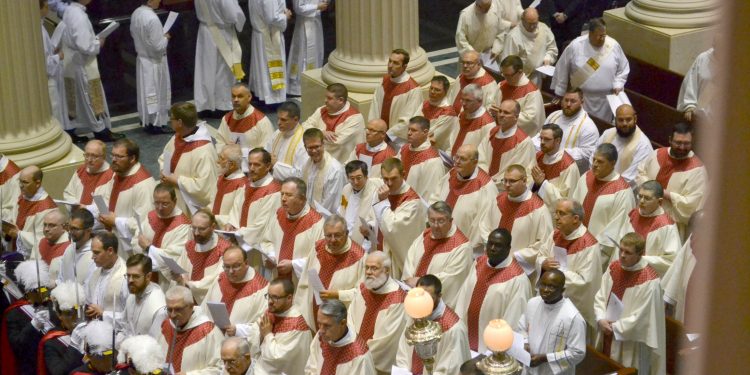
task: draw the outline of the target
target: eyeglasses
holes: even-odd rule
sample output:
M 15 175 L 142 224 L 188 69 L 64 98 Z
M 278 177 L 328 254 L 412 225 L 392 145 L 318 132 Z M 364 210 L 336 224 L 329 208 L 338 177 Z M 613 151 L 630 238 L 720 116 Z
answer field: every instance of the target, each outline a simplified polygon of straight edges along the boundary
M 84 159 L 87 160 L 94 160 L 98 159 L 103 158 L 103 155 L 97 155 L 85 153 L 84 155 Z M 113 156 L 114 158 L 114 155 Z
M 366 132 L 375 133 L 385 133 L 385 131 L 382 131 L 369 128 L 366 128 Z
M 117 160 L 124 159 L 130 157 L 126 154 L 127 155 L 120 155 L 112 153 L 111 156 L 113 160 Z
M 346 237 L 346 233 L 330 233 L 324 235 L 325 239 L 341 239 Z
M 478 62 L 476 61 L 461 61 L 461 65 L 466 66 L 473 66 L 478 64 Z
M 505 185 L 511 185 L 516 183 L 520 181 L 522 181 L 522 179 L 507 179 L 503 178 L 502 180 L 501 178 L 501 183 Z
M 277 302 L 284 299 L 288 297 L 288 295 L 282 296 L 275 296 L 267 294 L 265 294 L 265 298 L 268 300 L 273 300 L 271 301 Z
M 451 219 L 442 218 L 438 218 L 440 219 L 428 219 L 428 223 L 431 225 L 436 225 L 440 226 L 445 224 Z

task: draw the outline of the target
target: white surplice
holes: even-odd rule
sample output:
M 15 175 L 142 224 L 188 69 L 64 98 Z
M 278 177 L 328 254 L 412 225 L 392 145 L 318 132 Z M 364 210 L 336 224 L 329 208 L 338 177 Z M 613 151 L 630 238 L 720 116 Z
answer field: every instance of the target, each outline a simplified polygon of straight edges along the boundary
M 585 110 L 581 109 L 575 114 L 569 117 L 564 115 L 562 110 L 555 111 L 546 118 L 544 124 L 557 124 L 563 131 L 563 136 L 560 145 L 579 165 L 579 171 L 585 171 L 589 169 L 589 161 L 594 153 L 599 135 L 598 128 Z M 540 152 L 540 139 L 538 134 L 532 138 L 536 149 Z
M 130 32 L 135 44 L 137 55 L 136 68 L 137 106 L 142 125 L 167 126 L 169 121 L 169 116 L 168 112 L 171 105 L 171 86 L 169 68 L 166 54 L 167 50 L 168 40 L 164 33 L 162 25 L 154 10 L 146 5 L 142 5 L 131 14 Z
M 616 147 L 618 154 L 615 170 L 632 186 L 635 184 L 638 166 L 653 152 L 653 148 L 649 139 L 646 134 L 641 131 L 637 126 L 635 131 L 631 136 L 624 138 L 617 134 L 616 128 L 611 128 L 604 131 L 597 141 L 595 148 L 604 143 L 610 143 Z M 590 158 L 590 163 L 593 163 L 593 153 Z
M 302 73 L 306 70 L 318 69 L 323 66 L 324 54 L 324 46 L 323 31 L 321 17 L 321 12 L 317 7 L 323 0 L 293 0 L 292 5 L 292 9 L 295 21 L 293 37 L 292 38 L 288 61 L 288 80 L 289 86 L 287 91 L 291 95 L 302 95 L 301 89 Z
M 268 104 L 282 103 L 286 98 L 288 86 L 288 80 L 286 74 L 286 63 L 285 44 L 283 34 L 287 26 L 288 21 L 284 12 L 286 8 L 284 0 L 254 0 L 248 2 L 249 16 L 252 29 L 250 63 L 249 86 L 256 97 Z M 272 58 L 267 53 L 270 48 L 279 53 L 280 60 L 281 66 L 277 67 L 284 77 L 282 87 L 274 89 L 269 70 L 269 58 Z

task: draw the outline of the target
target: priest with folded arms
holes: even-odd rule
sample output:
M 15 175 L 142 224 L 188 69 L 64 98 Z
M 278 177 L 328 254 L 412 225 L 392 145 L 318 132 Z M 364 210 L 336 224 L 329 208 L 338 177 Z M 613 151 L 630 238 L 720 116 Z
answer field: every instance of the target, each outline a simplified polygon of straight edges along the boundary
M 372 355 L 378 374 L 389 373 L 394 364 L 399 342 L 406 326 L 406 315 L 403 305 L 406 292 L 390 275 L 391 260 L 385 252 L 375 251 L 367 255 L 364 263 L 365 277 L 357 288 L 353 289 L 353 295 L 348 313 L 348 320 L 356 332 L 359 338 L 365 341 Z
M 459 128 L 451 149 L 450 154 L 454 155 L 461 146 L 465 144 L 470 144 L 479 145 L 484 139 L 488 137 L 490 130 L 494 127 L 495 122 L 491 114 L 483 105 L 483 93 L 480 87 L 475 84 L 469 84 L 461 90 L 460 97 L 461 97 L 462 109 L 459 115 Z
M 227 113 L 222 117 L 221 122 L 216 133 L 216 145 L 217 151 L 221 150 L 225 144 L 238 144 L 242 149 L 243 156 L 250 149 L 258 147 L 263 147 L 274 132 L 274 128 L 272 123 L 264 113 L 250 104 L 253 98 L 251 91 L 245 83 L 235 83 L 231 89 L 231 102 L 233 110 Z
M 425 205 L 420 197 L 405 181 L 403 166 L 400 160 L 394 158 L 390 158 L 384 161 L 381 173 L 384 184 L 377 192 L 377 202 L 373 206 L 375 221 L 367 223 L 373 231 L 377 227 L 379 231 L 378 238 L 378 250 L 386 251 L 393 261 L 392 276 L 397 279 L 401 279 L 402 272 L 408 249 L 416 239 L 420 238 L 425 226 L 426 218 L 426 212 Z M 364 227 L 359 229 L 364 236 L 367 232 Z
M 442 294 L 447 305 L 454 309 L 459 298 L 459 290 L 470 271 L 472 255 L 472 249 L 467 238 L 453 223 L 451 208 L 445 201 L 438 201 L 430 206 L 427 216 L 429 226 L 420 237 L 417 237 L 408 250 L 403 270 L 402 279 L 411 287 L 415 287 L 419 278 L 427 274 L 434 275 L 440 279 L 444 286 Z
M 194 307 L 193 297 L 189 289 L 181 286 L 172 286 L 165 294 L 167 311 L 169 318 L 162 323 L 161 331 L 157 338 L 160 346 L 166 349 L 167 355 L 166 362 L 175 373 L 196 374 L 200 373 L 217 374 L 221 372 L 221 366 L 220 347 L 224 337 L 220 330 L 216 327 L 200 308 Z
M 43 237 L 43 219 L 46 214 L 57 207 L 55 203 L 42 186 L 43 172 L 38 166 L 30 166 L 25 168 L 19 173 L 18 182 L 21 194 L 14 205 L 11 215 L 2 223 L 2 231 L 5 236 L 9 237 L 15 246 L 15 250 L 28 257 Z
M 354 160 L 359 160 L 365 162 L 370 170 L 370 176 L 376 179 L 380 177 L 381 164 L 388 158 L 396 156 L 397 152 L 392 145 L 388 142 L 386 133 L 388 129 L 387 123 L 381 119 L 377 118 L 367 122 L 365 129 L 365 142 L 357 144 L 348 158 L 349 161 Z
M 309 202 L 315 202 L 321 206 L 327 211 L 332 213 L 337 212 L 341 202 L 340 199 L 342 190 L 346 179 L 344 169 L 340 162 L 331 156 L 324 148 L 324 141 L 325 137 L 323 132 L 316 128 L 306 129 L 303 135 L 303 141 L 305 149 L 309 157 L 307 161 L 303 166 L 300 174 L 296 175 L 308 183 L 307 197 Z
M 437 345 L 437 352 L 434 357 L 435 361 L 432 374 L 439 375 L 457 374 L 462 363 L 470 357 L 468 338 L 466 325 L 452 309 L 441 299 L 443 284 L 439 278 L 433 275 L 425 275 L 418 280 L 416 289 L 421 289 L 421 293 L 426 293 L 430 296 L 434 306 L 432 312 L 426 319 L 438 322 L 442 331 L 442 336 Z M 408 370 L 413 374 L 420 375 L 425 373 L 422 361 L 413 346 L 408 344 L 404 335 L 400 339 L 396 360 L 396 366 Z M 411 318 L 406 323 L 407 327 L 414 323 Z
M 217 169 L 216 167 L 217 155 L 213 144 L 213 140 L 205 122 L 198 122 L 198 118 L 195 105 L 187 102 L 181 102 L 173 105 L 170 110 L 170 123 L 176 134 L 168 141 L 159 157 L 159 164 L 161 172 L 161 182 L 173 185 L 179 189 L 178 206 L 185 214 L 190 214 L 199 208 L 209 205 L 216 192 Z
M 513 55 L 509 55 L 500 62 L 501 73 L 505 80 L 500 83 L 498 87 L 498 91 L 494 99 L 494 107 L 506 100 L 513 100 L 517 102 L 521 109 L 518 118 L 518 126 L 527 134 L 532 137 L 536 135 L 543 124 L 545 115 L 544 104 L 541 92 L 537 86 L 529 80 L 523 69 L 523 62 L 519 56 Z
M 387 134 L 396 144 L 402 144 L 406 141 L 408 121 L 418 109 L 422 102 L 422 94 L 418 84 L 406 70 L 410 59 L 409 53 L 405 49 L 397 48 L 392 51 L 389 57 L 387 67 L 387 74 L 383 77 L 381 85 L 374 92 L 373 99 L 368 116 L 368 121 L 379 118 L 386 122 L 388 129 Z
M 563 198 L 568 198 L 575 188 L 580 176 L 579 169 L 574 159 L 562 146 L 563 131 L 557 124 L 544 124 L 539 134 L 540 150 L 536 154 L 536 164 L 531 168 L 531 173 L 534 183 L 532 190 L 538 194 L 550 211 L 554 212 L 557 201 Z
M 635 367 L 639 373 L 652 375 L 665 374 L 666 369 L 665 314 L 659 277 L 654 269 L 643 258 L 645 250 L 645 240 L 637 233 L 629 233 L 622 238 L 619 245 L 619 259 L 610 264 L 602 279 L 601 286 L 595 297 L 595 313 L 599 328 L 599 334 L 597 338 L 597 348 L 609 357 L 627 367 Z M 617 305 L 619 309 L 609 309 L 609 305 Z M 615 315 L 611 311 L 620 312 Z
M 30 259 L 40 259 L 46 263 L 50 268 L 50 280 L 57 280 L 61 265 L 62 256 L 66 250 L 71 244 L 67 232 L 68 224 L 67 215 L 59 209 L 53 209 L 44 216 L 43 223 L 43 237 L 32 251 Z
M 205 312 L 209 312 L 208 303 L 223 303 L 226 307 L 231 324 L 224 327 L 217 326 L 228 336 L 234 336 L 247 337 L 249 332 L 248 323 L 256 321 L 262 315 L 266 303 L 265 299 L 268 283 L 259 273 L 249 266 L 247 259 L 247 253 L 239 247 L 234 246 L 227 249 L 222 256 L 223 271 L 209 288 L 200 308 Z
M 491 129 L 488 136 L 478 144 L 480 157 L 479 167 L 487 171 L 499 191 L 504 191 L 504 186 L 501 181 L 506 168 L 513 164 L 518 164 L 529 170 L 533 167 L 535 154 L 534 146 L 531 140 L 519 126 L 520 105 L 515 100 L 505 100 L 497 106 L 493 106 L 491 110 L 494 114 L 496 126 Z
M 83 208 L 79 208 L 72 211 L 68 225 L 68 232 L 70 243 L 64 252 L 61 258 L 56 282 L 69 281 L 75 280 L 82 285 L 86 281 L 95 268 L 91 255 L 92 230 L 95 220 L 91 212 Z
M 218 156 L 217 162 L 219 175 L 216 185 L 215 194 L 212 198 L 208 206 L 216 217 L 217 221 L 221 224 L 227 223 L 229 219 L 229 215 L 235 201 L 244 195 L 244 189 L 247 181 L 246 177 L 241 168 L 242 164 L 242 151 L 240 146 L 235 144 L 231 144 L 223 147 Z
M 432 145 L 429 139 L 430 123 L 425 117 L 414 116 L 409 121 L 407 135 L 407 143 L 401 147 L 398 158 L 402 161 L 407 183 L 423 198 L 428 198 L 435 189 L 438 183 L 446 171 L 441 157 L 438 150 Z
M 422 116 L 430 121 L 430 139 L 436 148 L 449 153 L 458 131 L 458 114 L 460 110 L 460 96 L 459 99 L 459 111 L 454 110 L 452 104 L 449 100 L 447 94 L 451 87 L 450 83 L 446 77 L 442 75 L 435 75 L 431 81 L 428 93 L 428 99 L 424 101 L 420 109 L 416 112 L 415 116 Z
M 480 236 L 480 221 L 488 212 L 490 206 L 486 203 L 494 200 L 498 193 L 497 188 L 488 174 L 482 169 L 478 167 L 479 154 L 475 145 L 465 145 L 459 148 L 454 159 L 454 166 L 448 173 L 442 177 L 435 192 L 430 198 L 430 202 L 444 201 L 452 208 L 452 216 L 457 228 L 466 234 L 474 251 L 481 250 L 485 239 Z
M 614 170 L 618 157 L 616 147 L 608 143 L 603 143 L 597 147 L 593 157 L 592 169 L 581 176 L 576 186 L 570 197 L 583 205 L 586 216 L 582 222 L 593 235 L 598 237 L 609 224 L 628 214 L 635 206 L 635 198 L 630 185 Z M 606 254 L 606 261 L 610 254 Z
M 594 296 L 597 292 L 601 281 L 601 252 L 599 244 L 596 239 L 582 223 L 585 217 L 585 213 L 582 206 L 579 202 L 569 199 L 562 199 L 557 202 L 554 215 L 555 231 L 546 239 L 539 252 L 536 263 L 537 274 L 542 277 L 551 270 L 559 270 L 565 275 L 565 294 L 575 306 L 587 323 L 589 342 L 593 342 L 593 338 L 596 331 L 596 325 L 593 306 Z
M 382 180 L 375 178 L 368 178 L 368 167 L 366 163 L 359 160 L 352 160 L 345 165 L 345 170 L 349 183 L 345 185 L 342 191 L 341 201 L 341 205 L 338 213 L 345 219 L 350 238 L 355 242 L 362 246 L 366 250 L 372 249 L 375 245 L 369 242 L 367 237 L 360 232 L 360 228 L 362 224 L 362 219 L 366 222 L 373 220 L 374 214 L 372 207 L 377 199 L 377 191 L 383 185 Z
M 263 147 L 272 155 L 273 173 L 274 178 L 281 180 L 289 177 L 300 176 L 301 172 L 309 157 L 304 147 L 303 140 L 304 127 L 299 123 L 300 117 L 300 110 L 299 105 L 292 101 L 288 101 L 281 104 L 277 109 L 277 129 L 268 140 Z
M 86 306 L 84 313 L 88 319 L 97 319 L 102 318 L 111 322 L 114 319 L 119 319 L 124 309 L 126 300 L 128 296 L 128 289 L 125 277 L 126 273 L 126 263 L 118 254 L 118 240 L 112 233 L 103 231 L 95 234 L 91 244 L 91 255 L 96 268 L 84 285 Z
M 91 140 L 85 145 L 84 152 L 84 164 L 78 168 L 69 181 L 63 193 L 63 197 L 65 201 L 80 203 L 82 205 L 88 205 L 93 204 L 93 195 L 101 195 L 105 200 L 109 198 L 107 185 L 112 178 L 113 172 L 105 158 L 106 146 L 101 140 Z
M 126 260 L 126 277 L 129 294 L 125 302 L 124 317 L 123 321 L 126 325 L 125 331 L 127 336 L 142 335 L 158 336 L 163 322 L 167 317 L 164 293 L 157 283 L 151 282 L 152 263 L 150 258 L 142 254 L 134 254 Z
M 333 83 L 326 87 L 324 106 L 318 108 L 313 113 L 302 125 L 305 129 L 314 127 L 324 132 L 325 138 L 324 146 L 326 151 L 343 165 L 357 144 L 364 141 L 364 132 L 365 124 L 363 115 L 348 101 L 348 89 L 340 83 Z
M 485 254 L 477 258 L 472 266 L 468 276 L 462 283 L 456 308 L 456 312 L 466 324 L 468 329 L 469 346 L 472 351 L 483 353 L 488 350 L 484 342 L 482 332 L 492 319 L 503 319 L 511 326 L 515 326 L 525 309 L 527 302 L 532 296 L 533 291 L 531 283 L 521 267 L 510 254 L 511 234 L 505 229 L 499 228 L 494 230 L 489 234 L 485 248 Z
M 525 167 L 515 164 L 508 167 L 505 172 L 503 182 L 505 186 L 504 191 L 497 196 L 494 203 L 489 203 L 491 207 L 487 216 L 482 222 L 481 235 L 487 234 L 495 228 L 504 228 L 512 234 L 511 251 L 516 260 L 523 266 L 527 274 L 532 273 L 539 249 L 542 243 L 553 230 L 551 217 L 549 211 L 542 200 L 528 188 Z
M 481 88 L 483 93 L 483 105 L 486 109 L 493 103 L 498 89 L 498 85 L 493 77 L 483 67 L 479 52 L 472 50 L 468 50 L 461 53 L 460 59 L 461 71 L 459 75 L 456 79 L 457 82 L 451 87 L 448 93 L 448 99 L 452 104 L 453 108 L 456 113 L 460 112 L 462 106 L 460 94 L 465 87 L 470 84 L 475 84 Z
M 520 320 L 516 330 L 528 340 L 528 350 L 531 355 L 530 366 L 524 368 L 525 373 L 536 375 L 558 374 L 571 375 L 576 373 L 575 368 L 586 356 L 586 323 L 572 302 L 563 294 L 566 290 L 566 277 L 560 270 L 554 269 L 544 273 L 539 282 L 539 295 L 530 299 L 523 315 Z
M 617 148 L 618 154 L 618 158 L 615 170 L 632 186 L 634 186 L 638 167 L 653 151 L 649 138 L 643 133 L 638 125 L 638 118 L 635 110 L 630 104 L 623 104 L 616 108 L 615 117 L 615 127 L 605 130 L 597 141 L 596 145 L 604 143 L 611 143 Z

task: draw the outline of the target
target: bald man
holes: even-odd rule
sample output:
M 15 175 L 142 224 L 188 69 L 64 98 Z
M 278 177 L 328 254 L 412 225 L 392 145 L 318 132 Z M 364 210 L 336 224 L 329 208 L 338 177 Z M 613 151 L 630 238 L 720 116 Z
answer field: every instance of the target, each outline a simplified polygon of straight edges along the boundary
M 71 243 L 68 237 L 68 219 L 67 215 L 58 209 L 52 209 L 45 214 L 43 220 L 43 237 L 33 249 L 30 258 L 43 260 L 49 267 L 50 275 L 50 280 L 56 280 L 60 270 L 62 257 L 66 249 Z
M 231 102 L 233 110 L 225 114 L 222 119 L 215 137 L 217 151 L 219 151 L 227 144 L 237 144 L 241 146 L 243 150 L 242 154 L 246 155 L 248 150 L 258 147 L 263 147 L 274 132 L 274 127 L 270 120 L 266 117 L 264 113 L 252 106 L 250 103 L 253 98 L 249 88 L 243 83 L 236 83 L 231 89 Z
M 360 160 L 366 163 L 369 170 L 369 176 L 372 178 L 380 178 L 381 165 L 384 160 L 396 156 L 397 152 L 391 145 L 386 142 L 386 133 L 388 129 L 388 124 L 379 117 L 368 122 L 365 128 L 365 142 L 357 144 L 347 160 Z
M 518 1 L 506 0 L 499 1 L 495 0 L 476 0 L 461 11 L 457 26 L 455 40 L 459 53 L 472 50 L 482 53 L 489 53 L 491 60 L 497 59 L 501 54 L 507 32 L 518 22 L 518 17 L 522 10 Z M 510 20 L 509 14 L 504 12 L 505 8 L 512 8 L 507 5 L 515 5 L 511 7 L 517 12 Z
M 484 107 L 489 107 L 493 102 L 498 86 L 494 79 L 483 67 L 479 52 L 473 50 L 469 50 L 462 53 L 460 61 L 461 67 L 461 72 L 456 79 L 458 84 L 454 84 L 450 89 L 448 95 L 449 100 L 452 104 L 455 112 L 458 113 L 462 110 L 461 91 L 469 84 L 475 84 L 482 88 L 483 96 L 483 103 Z
M 112 178 L 114 174 L 105 158 L 106 146 L 101 140 L 91 140 L 86 145 L 84 149 L 84 164 L 80 166 L 72 176 L 63 193 L 64 200 L 79 203 L 83 205 L 88 205 L 92 204 L 94 195 L 100 195 L 104 197 L 105 201 L 109 200 L 108 183 Z
M 611 143 L 616 147 L 618 154 L 618 159 L 614 170 L 621 175 L 631 186 L 635 186 L 635 179 L 638 173 L 637 167 L 649 156 L 653 150 L 649 139 L 643 131 L 639 128 L 637 115 L 635 110 L 630 104 L 623 104 L 617 108 L 615 118 L 615 128 L 611 128 L 604 131 L 597 141 L 596 147 L 603 143 Z M 589 162 L 593 163 L 593 153 Z
M 556 44 L 554 35 L 549 27 L 540 21 L 539 13 L 536 8 L 529 7 L 523 11 L 521 19 L 521 27 L 516 27 L 510 30 L 506 38 L 502 54 L 503 59 L 511 55 L 515 55 L 520 57 L 523 63 L 523 71 L 534 84 L 539 87 L 543 77 L 540 73 L 536 72 L 536 68 L 543 66 L 555 64 L 558 54 L 558 49 Z
M 30 253 L 43 237 L 43 217 L 51 210 L 57 207 L 55 203 L 42 186 L 43 172 L 38 166 L 30 166 L 23 169 L 19 174 L 18 181 L 21 194 L 9 217 L 3 221 L 2 228 L 3 234 L 10 237 L 15 244 L 16 250 L 28 257 Z M 11 221 L 15 221 L 14 225 Z
M 247 340 L 235 337 L 231 337 L 223 340 L 221 347 L 221 359 L 224 364 L 224 371 L 229 375 L 239 375 L 252 374 L 253 363 L 251 357 L 251 347 Z

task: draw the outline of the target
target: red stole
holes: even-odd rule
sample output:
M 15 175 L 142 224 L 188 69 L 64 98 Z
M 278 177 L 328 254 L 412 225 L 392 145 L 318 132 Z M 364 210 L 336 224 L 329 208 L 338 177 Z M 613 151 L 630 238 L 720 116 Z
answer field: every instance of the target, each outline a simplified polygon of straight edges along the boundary
M 293 260 L 295 242 L 297 235 L 311 228 L 322 219 L 321 215 L 311 208 L 307 214 L 294 220 L 289 219 L 283 209 L 279 208 L 276 213 L 278 223 L 283 233 L 278 259 L 278 261 L 285 260 Z
M 214 328 L 214 323 L 208 321 L 186 331 L 176 333 L 176 337 L 172 348 L 167 347 L 167 353 L 172 355 L 171 362 L 175 372 L 180 372 L 183 353 L 185 348 L 205 338 Z M 175 330 L 172 325 L 170 319 L 165 319 L 162 324 L 161 331 L 166 340 L 168 346 L 172 346 L 172 339 L 175 334 Z M 169 361 L 170 357 L 167 357 L 167 361 Z
M 461 96 L 462 91 L 467 85 L 471 84 L 475 84 L 481 87 L 491 83 L 495 82 L 494 78 L 487 72 L 485 71 L 483 75 L 478 77 L 472 78 L 468 78 L 462 73 L 459 78 L 460 88 L 458 94 L 454 100 L 453 108 L 456 113 L 460 112 L 462 107 Z
M 665 212 L 659 215 L 653 216 L 644 216 L 640 215 L 638 208 L 634 208 L 629 214 L 630 222 L 635 232 L 641 235 L 645 240 L 650 232 L 651 232 L 668 225 L 674 224 L 673 220 Z
M 39 251 L 41 258 L 47 265 L 51 265 L 52 260 L 59 257 L 63 255 L 63 254 L 67 248 L 71 243 L 70 241 L 67 241 L 52 245 L 48 242 L 47 238 L 42 238 L 39 243 Z
M 279 316 L 272 314 L 267 314 L 271 321 L 273 334 L 278 334 L 293 331 L 306 331 L 310 330 L 310 329 L 302 316 L 290 317 L 285 317 Z
M 359 337 L 366 342 L 373 337 L 376 322 L 379 312 L 388 308 L 394 304 L 402 304 L 405 298 L 406 292 L 400 288 L 392 292 L 384 294 L 380 294 L 374 293 L 365 287 L 364 284 L 360 284 L 359 288 L 366 307 L 362 318 L 362 322 L 359 328 Z
M 411 167 L 415 166 L 419 164 L 427 161 L 431 159 L 440 157 L 439 153 L 434 147 L 430 147 L 424 150 L 420 151 L 415 151 L 411 150 L 409 143 L 402 146 L 400 153 L 400 157 L 403 163 L 404 174 L 404 178 L 407 178 Z
M 460 106 L 457 111 L 451 106 L 447 106 L 441 107 L 430 104 L 429 100 L 423 102 L 422 108 L 422 112 L 424 117 L 431 121 L 436 119 L 442 116 L 446 116 L 455 117 L 460 110 Z
M 388 200 L 390 204 L 390 211 L 395 212 L 401 204 L 416 199 L 420 199 L 419 195 L 410 187 L 407 191 L 402 194 L 388 195 Z M 378 230 L 378 243 L 377 250 L 383 250 L 383 238 L 382 231 Z
M 521 86 L 514 86 L 510 85 L 507 81 L 503 81 L 499 83 L 499 88 L 502 95 L 502 99 L 505 100 L 511 99 L 516 100 L 520 99 L 524 97 L 530 93 L 539 89 L 530 81 L 526 84 Z
M 43 336 L 38 345 L 37 350 L 37 375 L 47 375 L 47 370 L 44 353 L 44 346 L 46 342 L 56 338 L 69 335 L 64 331 L 59 330 L 55 330 L 49 332 Z
M 486 255 L 481 255 L 476 261 L 476 281 L 470 301 L 467 315 L 468 337 L 471 350 L 478 351 L 478 339 L 480 328 L 478 327 L 481 308 L 488 290 L 491 285 L 503 283 L 508 281 L 520 275 L 525 275 L 523 270 L 517 262 L 511 258 L 511 263 L 506 267 L 498 269 L 490 267 L 487 263 L 488 259 Z
M 22 193 L 18 198 L 18 211 L 16 219 L 16 225 L 19 230 L 23 230 L 27 219 L 29 217 L 49 209 L 55 209 L 57 206 L 48 194 L 44 199 L 37 201 L 31 201 L 24 198 Z
M 194 240 L 189 240 L 185 246 L 186 253 L 192 266 L 192 271 L 190 277 L 191 282 L 201 280 L 204 276 L 205 269 L 217 263 L 221 258 L 226 249 L 231 246 L 230 242 L 219 236 L 217 244 L 211 251 L 201 252 L 196 251 L 196 244 Z
M 560 176 L 561 173 L 568 168 L 572 164 L 576 162 L 567 152 L 563 151 L 563 155 L 560 161 L 550 164 L 545 164 L 543 161 L 545 154 L 541 151 L 537 151 L 536 158 L 537 164 L 542 171 L 544 172 L 546 180 L 550 181 L 551 180 Z
M 191 221 L 183 214 L 182 214 L 167 218 L 160 218 L 155 211 L 150 211 L 148 215 L 148 222 L 154 232 L 154 236 L 152 240 L 152 244 L 157 247 L 162 247 L 162 241 L 165 234 L 179 226 L 184 224 L 189 225 Z
M 19 299 L 10 304 L 4 311 L 2 315 L 2 322 L 0 326 L 0 357 L 2 358 L 2 362 L 0 365 L 0 374 L 5 375 L 17 375 L 16 360 L 15 355 L 12 350 L 9 339 L 8 334 L 7 320 L 9 313 L 13 310 L 29 304 L 27 300 L 23 299 Z
M 386 146 L 383 150 L 375 152 L 371 152 L 367 150 L 367 143 L 360 143 L 355 146 L 355 153 L 358 159 L 361 154 L 372 157 L 372 166 L 378 165 L 388 158 L 396 156 L 396 152 L 390 145 L 386 145 Z
M 556 229 L 553 234 L 553 239 L 555 246 L 561 247 L 566 249 L 568 255 L 573 255 L 577 253 L 598 243 L 595 237 L 587 230 L 584 235 L 578 238 L 571 240 L 565 239 L 565 236 L 560 230 Z
M 221 302 L 225 303 L 227 309 L 230 315 L 231 314 L 234 303 L 238 300 L 252 295 L 265 287 L 269 283 L 256 271 L 252 279 L 238 283 L 232 283 L 228 278 L 225 272 L 223 272 L 219 275 L 218 284 L 222 295 Z
M 88 173 L 85 165 L 83 165 L 77 169 L 76 173 L 81 182 L 83 189 L 80 199 L 80 203 L 83 205 L 90 205 L 93 201 L 93 193 L 98 187 L 107 183 L 113 177 L 113 172 L 111 169 L 107 169 L 103 172 L 95 174 Z
M 445 200 L 450 207 L 455 209 L 455 204 L 460 196 L 470 194 L 480 190 L 483 187 L 491 181 L 491 177 L 485 171 L 480 168 L 477 168 L 477 175 L 474 179 L 462 181 L 458 179 L 458 175 L 455 169 L 451 169 L 449 173 L 449 177 L 448 181 L 449 185 L 449 192 Z
M 218 178 L 217 184 L 217 190 L 212 211 L 213 215 L 219 215 L 224 196 L 237 190 L 246 185 L 246 178 L 242 177 L 234 179 L 228 179 L 223 175 Z
M 368 348 L 364 340 L 358 337 L 351 343 L 340 347 L 336 347 L 332 346 L 321 337 L 319 335 L 319 339 L 323 360 L 319 374 L 335 374 L 337 365 L 352 361 L 356 357 L 366 354 L 368 350 Z
M 113 180 L 114 181 L 109 201 L 109 210 L 114 213 L 118 198 L 120 193 L 129 189 L 144 180 L 151 178 L 151 176 L 147 170 L 141 164 L 138 170 L 134 174 L 123 177 L 116 174 L 114 175 Z
M 496 202 L 501 214 L 501 218 L 497 228 L 504 228 L 511 232 L 516 219 L 523 217 L 544 206 L 544 201 L 535 194 L 534 194 L 528 199 L 521 202 L 514 202 L 509 199 L 508 192 L 503 191 L 496 198 Z
M 330 283 L 335 272 L 346 268 L 354 264 L 364 256 L 364 251 L 359 244 L 351 240 L 351 248 L 342 254 L 333 254 L 326 250 L 326 240 L 318 240 L 315 245 L 316 255 L 320 264 L 319 276 L 323 284 L 326 288 L 330 288 Z
M 613 181 L 601 181 L 596 178 L 590 170 L 585 175 L 586 177 L 587 193 L 582 203 L 586 216 L 584 221 L 584 225 L 588 226 L 590 220 L 592 215 L 596 200 L 602 195 L 610 195 L 622 190 L 630 188 L 629 184 L 621 177 Z
M 245 191 L 239 226 L 247 226 L 250 212 L 249 211 L 252 203 L 266 196 L 280 191 L 281 184 L 277 180 L 272 180 L 268 185 L 257 187 L 252 186 L 250 183 L 245 186 Z
M 4 184 L 10 180 L 14 176 L 20 172 L 20 169 L 12 160 L 8 159 L 6 166 L 0 173 L 0 185 Z
M 400 83 L 395 83 L 391 81 L 390 76 L 386 74 L 383 78 L 381 85 L 382 85 L 384 92 L 380 118 L 390 125 L 389 123 L 391 106 L 394 98 L 399 95 L 404 94 L 413 89 L 418 89 L 419 86 L 414 79 L 410 77 L 407 81 Z
M 512 150 L 528 137 L 526 133 L 521 129 L 517 127 L 513 136 L 506 138 L 497 138 L 496 135 L 501 130 L 501 126 L 496 126 L 490 130 L 489 138 L 489 142 L 492 147 L 492 151 L 491 160 L 489 168 L 489 175 L 492 176 L 496 175 L 499 171 L 500 163 L 502 156 L 507 152 Z
M 198 140 L 190 142 L 186 141 L 180 136 L 176 135 L 174 138 L 174 150 L 170 160 L 170 172 L 174 173 L 177 167 L 179 161 L 182 155 L 186 153 L 190 152 L 202 146 L 211 144 L 211 142 L 207 140 Z
M 226 122 L 230 132 L 237 133 L 245 133 L 249 131 L 256 126 L 258 122 L 262 120 L 265 116 L 260 110 L 254 109 L 252 113 L 249 115 L 240 119 L 234 119 L 233 115 L 233 111 L 228 112 L 224 117 L 225 122 Z
M 662 147 L 656 151 L 656 157 L 660 168 L 655 178 L 654 179 L 660 183 L 666 191 L 670 179 L 674 173 L 685 172 L 697 168 L 703 167 L 702 161 L 696 156 L 694 156 L 682 159 L 676 159 L 670 156 L 668 147 Z
M 460 320 L 456 314 L 450 307 L 446 306 L 443 315 L 436 320 L 440 325 L 443 333 L 447 332 L 450 329 Z M 413 349 L 412 358 L 412 364 L 411 371 L 413 375 L 421 375 L 423 370 L 423 364 L 421 358 L 417 355 L 416 350 Z M 453 343 L 448 343 L 444 342 L 441 344 L 448 345 L 453 345 Z
M 461 112 L 459 116 L 459 130 L 451 152 L 452 156 L 456 154 L 458 149 L 462 146 L 466 136 L 469 132 L 478 130 L 490 123 L 494 123 L 494 120 L 486 110 L 483 115 L 477 118 L 472 119 L 468 119 L 466 112 Z
M 345 121 L 350 117 L 354 115 L 359 114 L 359 111 L 354 107 L 350 105 L 349 109 L 338 115 L 329 115 L 327 107 L 323 106 L 320 111 L 321 119 L 325 123 L 326 127 L 326 131 L 334 132 L 339 125 Z
M 427 228 L 423 233 L 423 240 L 424 252 L 418 264 L 413 277 L 419 277 L 424 276 L 427 272 L 428 268 L 431 263 L 432 259 L 435 255 L 449 252 L 461 245 L 466 243 L 469 241 L 462 232 L 457 228 L 453 236 L 445 238 L 437 239 L 432 238 L 431 233 L 431 228 Z

